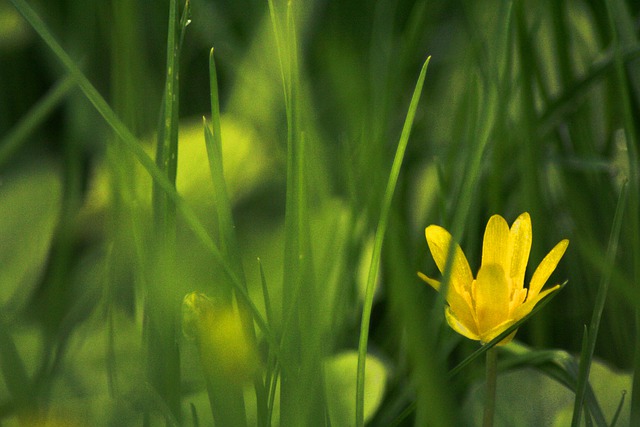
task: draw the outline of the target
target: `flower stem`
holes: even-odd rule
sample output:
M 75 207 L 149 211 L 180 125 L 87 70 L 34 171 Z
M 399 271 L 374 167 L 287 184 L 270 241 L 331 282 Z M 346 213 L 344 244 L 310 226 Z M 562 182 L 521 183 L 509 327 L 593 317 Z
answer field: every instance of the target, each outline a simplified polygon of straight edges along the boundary
M 497 375 L 497 349 L 493 347 L 486 351 L 486 386 L 485 403 L 483 421 L 483 427 L 489 427 L 493 426 L 493 422 L 495 410 Z

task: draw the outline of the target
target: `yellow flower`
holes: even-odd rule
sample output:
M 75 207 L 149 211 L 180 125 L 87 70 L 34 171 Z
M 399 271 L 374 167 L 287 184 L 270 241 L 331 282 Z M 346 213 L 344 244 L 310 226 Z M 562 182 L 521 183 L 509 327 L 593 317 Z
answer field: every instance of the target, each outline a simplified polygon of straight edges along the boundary
M 217 303 L 206 295 L 198 292 L 192 292 L 184 296 L 182 310 L 182 327 L 184 335 L 195 342 L 199 350 L 201 363 L 208 378 L 216 377 L 232 383 L 241 384 L 251 379 L 258 370 L 260 366 L 257 350 L 250 339 L 242 323 L 240 312 L 233 307 Z
M 566 239 L 559 242 L 547 255 L 538 266 L 532 277 L 528 288 L 524 288 L 524 277 L 532 240 L 531 218 L 526 212 L 517 217 L 510 229 L 504 218 L 499 215 L 492 216 L 486 227 L 483 243 L 481 266 L 475 279 L 464 254 L 459 245 L 454 242 L 450 283 L 447 289 L 445 315 L 448 323 L 455 331 L 468 338 L 486 343 L 492 340 L 530 312 L 539 301 L 549 294 L 559 289 L 558 285 L 541 292 L 542 288 L 562 257 L 569 243 Z M 443 227 L 431 225 L 425 229 L 426 240 L 439 271 L 444 274 L 449 247 L 452 242 L 452 237 Z M 418 272 L 420 278 L 439 291 L 441 283 Z M 505 344 L 511 341 L 516 331 L 499 343 Z

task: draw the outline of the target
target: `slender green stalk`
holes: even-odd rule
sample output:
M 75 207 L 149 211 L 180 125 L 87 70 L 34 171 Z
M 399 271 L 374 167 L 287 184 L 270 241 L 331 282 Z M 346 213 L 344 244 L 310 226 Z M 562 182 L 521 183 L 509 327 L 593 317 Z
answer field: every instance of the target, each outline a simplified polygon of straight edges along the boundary
M 0 168 L 2 168 L 10 159 L 13 154 L 20 148 L 22 144 L 26 143 L 30 134 L 49 116 L 54 109 L 64 98 L 75 85 L 74 79 L 70 76 L 67 76 L 62 79 L 33 107 L 29 111 L 19 123 L 5 136 L 0 141 Z
M 358 356 L 356 403 L 356 412 L 355 416 L 356 426 L 364 426 L 364 407 L 365 369 L 370 320 L 377 276 L 379 267 L 383 241 L 385 235 L 394 193 L 416 112 L 421 95 L 430 57 L 428 57 L 423 66 L 417 81 L 395 155 L 380 212 L 380 216 L 376 232 L 373 251 L 370 266 L 361 321 Z
M 494 422 L 496 397 L 497 381 L 497 347 L 492 347 L 486 351 L 486 381 L 485 402 L 483 418 L 483 427 L 492 427 Z

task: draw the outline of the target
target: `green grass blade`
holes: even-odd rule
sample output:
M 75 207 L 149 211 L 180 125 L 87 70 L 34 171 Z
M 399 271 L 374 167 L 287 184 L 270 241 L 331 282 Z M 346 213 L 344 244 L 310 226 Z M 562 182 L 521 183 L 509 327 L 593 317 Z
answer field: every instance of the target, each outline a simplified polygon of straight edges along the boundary
M 230 263 L 234 263 L 235 257 L 230 256 L 229 251 L 232 244 L 230 240 L 233 235 L 233 225 L 225 222 L 231 220 L 230 211 L 224 210 L 222 205 L 230 209 L 226 195 L 226 187 L 222 173 L 222 158 L 216 154 L 221 152 L 221 148 L 217 143 L 208 126 L 204 122 L 205 139 L 211 172 L 214 184 L 214 194 L 215 208 L 219 218 L 220 244 L 224 255 Z M 214 418 L 217 422 L 224 422 L 224 424 L 241 426 L 246 425 L 246 412 L 242 390 L 230 383 L 224 390 L 219 387 L 207 387 Z M 255 343 L 255 339 L 251 317 L 247 320 L 243 315 L 243 323 L 250 332 L 249 337 L 253 337 Z M 243 282 L 243 287 L 246 287 L 243 273 L 234 268 Z M 232 303 L 232 296 L 230 291 L 225 297 L 228 303 Z M 226 402 L 222 405 L 214 406 L 213 402 Z
M 275 346 L 275 340 L 267 323 L 256 306 L 251 299 L 247 291 L 246 286 L 243 285 L 235 271 L 231 271 L 227 258 L 219 252 L 217 253 L 220 258 L 229 269 L 227 272 L 232 280 L 233 289 L 240 298 L 241 302 L 248 308 L 252 315 L 254 320 L 260 329 L 265 335 L 270 344 Z M 205 144 L 213 146 L 214 144 L 213 139 L 214 137 L 209 128 L 205 123 L 204 127 L 205 135 Z
M 588 375 L 584 373 L 586 370 L 584 361 L 589 360 L 589 329 L 585 324 L 584 327 L 582 345 L 580 355 L 580 362 L 578 370 L 578 377 L 576 387 L 576 396 L 573 416 L 572 417 L 572 427 L 579 426 L 581 414 L 584 408 L 585 418 L 585 423 L 591 422 L 591 418 L 588 410 L 581 404 L 577 406 L 578 397 L 581 387 L 581 382 L 584 382 L 585 387 L 588 381 Z M 584 390 L 580 399 L 582 400 L 584 394 Z M 578 411 L 576 415 L 576 410 Z
M 599 82 L 607 76 L 614 70 L 615 64 L 615 55 L 609 52 L 603 58 L 598 60 L 593 63 L 585 74 L 571 81 L 563 90 L 560 94 L 552 98 L 539 115 L 537 125 L 540 134 L 545 135 L 558 126 L 558 121 L 576 110 L 576 107 L 594 85 Z M 626 64 L 636 60 L 640 55 L 640 45 L 636 45 L 631 47 L 626 48 L 622 54 L 622 62 Z
M 0 371 L 2 372 L 7 389 L 13 398 L 14 408 L 18 413 L 31 411 L 35 410 L 33 398 L 34 396 L 30 386 L 31 382 L 28 376 L 26 368 L 19 354 L 16 346 L 1 312 L 0 313 Z
M 74 79 L 70 76 L 67 76 L 62 79 L 33 107 L 29 111 L 24 117 L 0 142 L 0 169 L 8 162 L 13 154 L 26 142 L 28 137 L 52 112 L 75 85 Z
M 580 416 L 594 352 L 603 312 L 611 279 L 611 275 L 614 268 L 615 262 L 627 198 L 627 187 L 626 183 L 622 188 L 619 198 L 614 218 L 606 254 L 607 269 L 603 275 L 600 282 L 590 325 L 586 335 L 587 339 L 586 346 L 586 350 L 581 356 L 579 373 L 574 404 L 572 426 L 577 427 L 580 423 Z
M 176 259 L 176 204 L 155 180 L 152 193 L 154 223 L 159 251 L 152 270 L 153 278 L 147 281 L 147 291 L 145 303 L 145 315 L 147 319 L 144 325 L 143 335 L 147 346 L 147 368 L 149 380 L 166 403 L 176 420 L 181 420 L 181 386 L 180 353 L 177 343 L 180 329 L 177 325 L 181 296 L 175 291 L 176 287 L 171 275 L 156 272 L 161 268 L 165 271 L 174 271 Z M 180 50 L 178 32 L 179 19 L 177 0 L 170 0 L 166 48 L 166 76 L 156 154 L 156 163 L 174 190 L 177 172 L 179 111 L 179 68 Z M 188 0 L 185 4 L 185 15 L 187 14 L 189 5 Z
M 197 412 L 197 409 L 193 403 L 190 403 L 190 410 L 191 414 L 192 422 L 193 427 L 198 427 L 200 426 L 199 419 Z
M 626 391 L 623 391 L 619 404 L 613 417 L 611 423 L 609 427 L 615 427 L 616 424 L 622 411 L 622 410 L 626 396 Z
M 210 250 L 215 246 L 203 227 L 197 220 L 194 213 L 183 203 L 169 181 L 155 165 L 153 161 L 145 152 L 141 144 L 118 117 L 97 90 L 90 82 L 56 40 L 44 23 L 31 7 L 23 0 L 11 0 L 13 4 L 45 42 L 71 75 L 88 99 L 121 139 L 127 149 L 131 151 L 161 189 L 168 194 L 180 208 L 187 221 L 197 235 Z
M 279 13 L 273 0 L 268 0 L 269 13 L 272 25 L 278 59 L 280 67 L 281 78 L 283 85 L 285 107 L 288 114 L 290 110 L 289 104 L 290 100 L 288 95 L 289 93 L 289 82 L 287 76 L 288 60 L 285 56 L 284 45 L 285 41 L 285 37 L 282 31 L 282 26 L 280 22 Z
M 477 358 L 481 356 L 490 348 L 494 346 L 504 339 L 517 329 L 553 299 L 564 287 L 567 282 L 564 282 L 556 292 L 553 292 L 540 301 L 529 314 L 515 323 L 491 341 L 478 349 L 449 371 L 449 376 L 452 377 L 458 374 L 466 366 Z
M 197 220 L 194 213 L 182 202 L 171 184 L 163 174 L 155 165 L 153 161 L 145 152 L 141 144 L 117 116 L 105 100 L 55 39 L 45 24 L 25 0 L 11 0 L 16 8 L 40 36 L 68 71 L 88 99 L 121 139 L 127 149 L 131 151 L 157 184 L 168 194 L 173 198 L 175 203 L 182 207 L 183 213 L 191 226 L 193 226 L 196 233 L 210 249 L 214 245 L 203 227 Z
M 217 68 L 215 63 L 214 50 L 210 50 L 209 61 L 210 95 L 213 135 L 205 123 L 205 139 L 211 175 L 214 186 L 213 198 L 218 220 L 218 228 L 220 239 L 220 246 L 223 253 L 241 281 L 242 286 L 246 290 L 247 286 L 232 213 L 232 206 L 230 201 L 224 176 L 223 166 L 220 110 L 217 77 Z M 262 423 L 266 421 L 268 410 L 268 397 L 261 375 L 256 375 L 254 382 L 258 412 L 258 420 Z M 242 320 L 248 336 L 253 345 L 258 345 L 252 319 L 243 299 L 239 299 L 239 305 L 241 306 Z M 238 396 L 242 397 L 241 389 Z
M 278 55 L 281 66 L 287 123 L 287 165 L 284 240 L 284 254 L 282 294 L 282 315 L 280 347 L 280 421 L 282 425 L 304 425 L 322 416 L 322 390 L 319 378 L 321 367 L 321 355 L 319 330 L 314 319 L 317 314 L 317 288 L 314 276 L 310 237 L 310 218 L 308 204 L 310 187 L 308 168 L 311 164 L 307 159 L 307 147 L 309 143 L 304 131 L 302 118 L 305 106 L 301 99 L 296 26 L 294 15 L 300 4 L 288 2 L 285 15 L 272 4 L 270 9 L 276 40 L 280 40 Z M 304 400 L 300 400 L 301 395 L 307 396 Z
M 246 287 L 242 263 L 232 213 L 232 208 L 228 193 L 223 170 L 222 145 L 217 75 L 213 49 L 211 49 L 209 57 L 209 64 L 212 132 L 205 132 L 205 140 L 211 176 L 214 188 L 213 199 L 218 221 L 218 227 L 220 236 L 219 243 L 221 252 L 228 258 L 228 262 L 232 265 L 243 286 Z
M 222 267 L 231 280 L 231 284 L 238 293 L 249 305 L 259 327 L 270 337 L 269 330 L 265 322 L 259 320 L 261 317 L 259 312 L 251 302 L 247 293 L 243 290 L 239 279 L 232 269 L 222 256 L 220 250 L 197 217 L 193 210 L 178 194 L 169 181 L 142 148 L 142 144 L 130 131 L 118 117 L 108 104 L 55 39 L 44 23 L 30 6 L 23 0 L 11 0 L 18 10 L 45 42 L 68 71 L 81 89 L 87 98 L 120 138 L 125 148 L 132 153 L 157 185 L 168 195 L 197 239 L 201 242 L 213 257 Z
M 376 231 L 373 251 L 368 276 L 361 322 L 358 352 L 357 384 L 356 397 L 356 412 L 355 416 L 356 426 L 364 426 L 364 379 L 370 320 L 376 281 L 378 273 L 383 242 L 389 218 L 389 214 L 395 190 L 414 119 L 422 91 L 430 58 L 428 57 L 422 68 L 416 84 L 402 131 L 390 173 L 381 208 L 379 221 Z
M 267 321 L 270 323 L 273 321 L 273 314 L 271 306 L 271 300 L 265 275 L 261 260 L 258 257 L 258 262 L 259 266 L 261 282 L 265 307 L 265 313 Z
M 179 117 L 179 87 L 178 83 L 179 73 L 179 58 L 180 50 L 176 38 L 178 17 L 176 0 L 170 0 L 169 24 L 167 40 L 167 52 L 166 67 L 167 73 L 163 98 L 162 113 L 162 117 L 158 134 L 158 143 L 156 157 L 156 162 L 161 171 L 165 173 L 170 183 L 175 187 L 175 182 L 177 170 L 178 121 Z M 158 197 L 164 197 L 161 193 Z M 161 208 L 155 207 L 156 211 Z

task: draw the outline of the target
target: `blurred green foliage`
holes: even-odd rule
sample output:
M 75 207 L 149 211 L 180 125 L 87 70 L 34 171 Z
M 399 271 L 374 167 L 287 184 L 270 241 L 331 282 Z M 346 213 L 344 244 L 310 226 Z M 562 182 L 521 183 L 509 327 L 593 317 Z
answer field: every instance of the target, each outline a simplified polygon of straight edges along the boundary
M 352 360 L 338 359 L 357 349 L 364 292 L 383 195 L 408 106 L 423 60 L 432 58 L 390 212 L 369 332 L 368 424 L 464 425 L 463 404 L 474 405 L 475 388 L 484 370 L 475 362 L 451 379 L 445 374 L 477 348 L 447 329 L 438 296 L 417 279 L 415 271 L 436 272 L 424 239 L 424 228 L 433 223 L 447 227 L 459 240 L 475 272 L 486 220 L 496 212 L 508 220 L 528 210 L 534 226 L 531 267 L 561 238 L 572 244 L 550 281 L 569 280 L 562 293 L 518 331 L 517 341 L 529 345 L 521 366 L 529 369 L 500 376 L 505 388 L 552 405 L 555 414 L 565 406 L 550 401 L 560 378 L 571 380 L 570 364 L 560 365 L 564 376 L 540 367 L 535 360 L 547 349 L 558 349 L 577 363 L 602 276 L 612 271 L 595 350 L 594 391 L 608 423 L 624 388 L 631 395 L 629 376 L 640 363 L 635 316 L 640 307 L 640 215 L 638 209 L 639 5 L 635 1 L 193 0 L 179 59 L 179 133 L 176 190 L 222 253 L 218 259 L 181 209 L 176 210 L 175 243 L 167 254 L 155 229 L 152 178 L 21 14 L 22 0 L 0 0 L 0 425 L 212 425 L 207 383 L 196 348 L 178 333 L 181 298 L 195 290 L 214 299 L 228 301 L 234 286 L 245 285 L 250 301 L 267 326 L 251 325 L 264 370 L 258 381 L 241 391 L 248 425 L 278 425 L 281 414 L 309 425 L 337 425 L 355 406 Z M 164 101 L 169 1 L 27 1 L 146 152 L 153 157 Z M 149 381 L 148 301 L 168 305 L 163 323 L 179 352 L 178 409 Z M 209 50 L 214 46 L 219 87 L 222 171 L 233 219 L 231 226 L 217 201 L 220 189 L 213 185 L 201 117 L 211 117 Z M 606 251 L 622 183 L 629 182 L 617 257 L 607 264 Z M 619 422 L 634 422 L 633 408 L 640 414 L 640 390 L 629 399 Z M 503 423 L 533 426 L 529 413 Z M 296 381 L 280 390 L 279 374 Z M 353 394 L 353 402 L 336 402 L 335 396 Z M 235 304 L 246 303 L 235 288 Z

